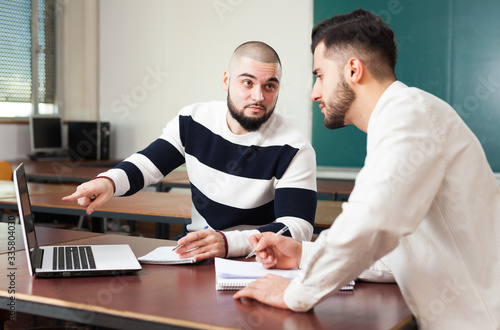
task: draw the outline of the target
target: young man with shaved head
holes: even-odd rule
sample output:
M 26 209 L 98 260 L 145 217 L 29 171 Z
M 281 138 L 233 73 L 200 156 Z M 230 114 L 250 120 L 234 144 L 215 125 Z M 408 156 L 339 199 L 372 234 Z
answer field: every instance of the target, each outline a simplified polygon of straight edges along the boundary
M 114 168 L 79 186 L 74 194 L 64 197 L 66 201 L 77 200 L 90 214 L 113 196 L 128 196 L 157 181 L 185 162 L 191 185 L 192 201 L 191 223 L 185 227 L 184 236 L 177 241 L 181 247 L 177 250 L 181 258 L 194 257 L 199 260 L 215 257 L 227 257 L 244 256 L 253 250 L 248 240 L 251 235 L 266 231 L 277 232 L 287 224 L 289 230 L 286 234 L 298 240 L 311 240 L 316 204 L 316 163 L 314 150 L 307 139 L 280 115 L 274 112 L 280 87 L 282 72 L 281 62 L 276 52 L 265 43 L 253 41 L 242 44 L 234 51 L 227 70 L 223 76 L 222 86 L 227 92 L 227 101 L 216 101 L 194 104 L 183 108 L 175 118 L 166 125 L 161 136 L 142 151 L 132 155 Z M 240 225 L 247 225 L 244 230 L 229 229 Z

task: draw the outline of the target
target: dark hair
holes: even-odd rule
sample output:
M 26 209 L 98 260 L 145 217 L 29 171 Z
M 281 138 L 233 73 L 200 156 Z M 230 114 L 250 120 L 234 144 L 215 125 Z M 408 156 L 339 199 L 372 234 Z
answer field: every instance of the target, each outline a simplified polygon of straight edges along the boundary
M 320 42 L 324 42 L 327 54 L 331 54 L 333 51 L 354 52 L 356 56 L 361 56 L 368 68 L 377 79 L 387 75 L 387 70 L 380 66 L 387 65 L 394 74 L 397 58 L 397 48 L 394 34 L 390 27 L 378 16 L 362 9 L 358 9 L 348 14 L 338 15 L 322 21 L 313 28 L 311 50 L 313 53 Z M 354 54 L 347 54 L 350 56 Z

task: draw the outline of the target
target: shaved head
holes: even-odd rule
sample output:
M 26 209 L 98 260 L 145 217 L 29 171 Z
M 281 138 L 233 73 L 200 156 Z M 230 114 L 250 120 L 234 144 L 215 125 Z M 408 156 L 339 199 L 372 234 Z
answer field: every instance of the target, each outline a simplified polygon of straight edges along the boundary
M 277 64 L 280 71 L 281 71 L 281 63 L 280 59 L 278 55 L 273 48 L 266 44 L 262 42 L 256 41 L 250 41 L 245 43 L 244 43 L 237 47 L 234 52 L 229 63 L 228 71 L 231 73 L 238 64 L 241 58 L 245 57 L 259 62 L 266 63 L 272 63 Z

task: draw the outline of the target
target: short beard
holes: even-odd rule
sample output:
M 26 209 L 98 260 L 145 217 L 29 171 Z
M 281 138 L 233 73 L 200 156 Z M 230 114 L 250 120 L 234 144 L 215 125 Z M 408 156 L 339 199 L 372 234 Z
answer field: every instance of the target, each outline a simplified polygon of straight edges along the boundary
M 356 98 L 356 94 L 349 86 L 343 77 L 338 86 L 337 90 L 333 92 L 334 101 L 328 101 L 324 120 L 324 126 L 329 129 L 336 129 L 340 128 L 345 127 L 345 117 L 347 112 L 352 104 Z
M 258 131 L 263 124 L 270 118 L 274 111 L 275 105 L 268 113 L 265 106 L 259 103 L 254 103 L 246 105 L 241 111 L 238 111 L 232 102 L 228 91 L 227 102 L 228 108 L 231 115 L 241 126 L 244 129 L 249 132 Z M 266 110 L 266 114 L 264 116 L 257 118 L 253 118 L 245 116 L 243 112 L 244 109 L 251 106 L 260 106 Z

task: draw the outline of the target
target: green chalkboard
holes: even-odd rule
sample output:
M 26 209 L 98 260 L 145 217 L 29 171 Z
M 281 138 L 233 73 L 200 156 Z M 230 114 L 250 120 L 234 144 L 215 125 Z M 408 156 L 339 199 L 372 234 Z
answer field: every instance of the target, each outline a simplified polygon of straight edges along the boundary
M 394 30 L 398 45 L 398 62 L 396 68 L 396 74 L 398 79 L 408 85 L 418 87 L 439 97 L 451 104 L 479 139 L 494 172 L 500 172 L 500 20 L 497 16 L 500 12 L 500 0 L 448 0 L 444 1 L 428 0 L 352 0 L 346 1 L 314 0 L 314 22 L 317 23 L 334 15 L 346 13 L 362 7 L 381 16 Z M 362 167 L 366 156 L 366 135 L 353 126 L 331 131 L 323 127 L 323 116 L 315 102 L 313 109 L 313 127 L 312 142 L 317 154 L 317 166 L 352 167 Z

